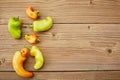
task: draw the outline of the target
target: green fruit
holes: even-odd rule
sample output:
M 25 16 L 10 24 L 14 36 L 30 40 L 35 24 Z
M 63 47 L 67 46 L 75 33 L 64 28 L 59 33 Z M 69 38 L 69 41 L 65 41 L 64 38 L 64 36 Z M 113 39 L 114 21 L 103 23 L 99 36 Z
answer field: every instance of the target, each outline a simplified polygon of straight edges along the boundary
M 8 22 L 8 30 L 10 33 L 12 37 L 16 39 L 21 37 L 21 31 L 22 33 L 21 29 L 22 23 L 19 19 L 19 17 L 15 18 L 17 17 L 11 17 Z
M 38 32 L 42 31 L 46 31 L 50 29 L 53 25 L 53 19 L 50 17 L 46 17 L 46 19 L 40 20 L 38 20 L 34 21 L 32 25 L 31 26 L 33 29 L 33 31 Z
M 34 66 L 34 69 L 39 69 L 43 66 L 44 60 L 43 54 L 42 53 L 38 47 L 36 46 L 32 46 L 31 51 L 30 49 L 30 54 L 31 56 L 35 56 L 35 62 L 36 62 Z

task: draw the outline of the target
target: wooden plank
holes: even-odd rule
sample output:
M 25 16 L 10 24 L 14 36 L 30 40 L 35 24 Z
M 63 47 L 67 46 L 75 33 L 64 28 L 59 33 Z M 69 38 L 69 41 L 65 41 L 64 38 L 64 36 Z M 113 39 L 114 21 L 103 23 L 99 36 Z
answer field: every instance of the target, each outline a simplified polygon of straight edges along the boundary
M 31 5 L 35 8 L 39 10 L 40 10 L 41 15 L 41 19 L 46 17 L 47 16 L 52 16 L 54 20 L 54 23 L 120 23 L 120 16 L 119 12 L 120 6 L 120 0 L 23 0 L 25 1 L 17 0 L 0 0 L 0 8 L 1 12 L 0 19 L 0 24 L 7 24 L 8 18 L 11 16 L 20 16 L 21 19 L 27 24 L 31 24 L 32 22 L 32 20 L 27 17 L 25 12 L 25 8 L 30 5 Z
M 32 80 L 120 80 L 120 71 L 93 71 L 91 72 L 34 72 L 34 74 L 35 74 L 33 78 L 29 79 Z M 11 80 L 9 79 L 14 80 L 19 80 L 17 79 L 22 80 L 28 80 L 28 79 L 20 77 L 14 72 L 0 72 L 0 79 L 3 80 Z
M 120 70 L 120 28 L 120 24 L 55 24 L 52 29 L 46 32 L 37 33 L 41 41 L 37 46 L 39 47 L 44 54 L 45 60 L 45 64 L 41 71 L 70 71 L 89 70 Z M 12 64 L 13 63 L 11 63 L 14 52 L 21 49 L 24 45 L 25 44 L 32 46 L 23 39 L 25 38 L 19 39 L 21 40 L 16 40 L 11 37 L 7 29 L 7 25 L 1 25 L 0 28 L 0 53 L 0 60 L 1 64 L 0 67 L 0 71 L 13 71 Z M 25 67 L 27 69 L 33 71 L 34 60 L 31 56 L 26 62 Z M 28 25 L 23 25 L 23 35 L 31 33 L 33 33 L 32 29 L 30 29 Z

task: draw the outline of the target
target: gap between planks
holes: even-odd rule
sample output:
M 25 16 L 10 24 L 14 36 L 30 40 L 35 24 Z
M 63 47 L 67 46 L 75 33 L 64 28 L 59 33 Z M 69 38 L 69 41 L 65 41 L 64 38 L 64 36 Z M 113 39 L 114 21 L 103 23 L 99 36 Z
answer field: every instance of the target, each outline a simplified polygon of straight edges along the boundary
M 103 71 L 94 71 L 90 72 L 34 72 L 34 74 L 35 74 L 33 78 L 30 79 L 33 80 L 35 79 L 36 80 L 120 80 L 120 76 L 118 75 L 120 75 L 120 71 L 107 71 L 109 72 Z M 22 80 L 29 80 L 24 78 L 23 78 L 19 76 L 14 72 L 0 72 L 0 79 L 3 80 L 7 80 L 13 79 L 11 80 L 15 79 L 13 80 L 19 80 L 17 79 Z M 9 79 L 8 78 L 9 76 Z

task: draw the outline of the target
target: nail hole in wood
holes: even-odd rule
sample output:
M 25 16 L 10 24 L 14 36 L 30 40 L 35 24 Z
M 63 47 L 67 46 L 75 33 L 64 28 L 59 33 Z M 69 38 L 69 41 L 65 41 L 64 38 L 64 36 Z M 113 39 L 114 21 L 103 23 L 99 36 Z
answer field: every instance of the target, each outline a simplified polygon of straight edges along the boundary
M 92 0 L 90 0 L 90 4 L 93 4 Z
M 55 36 L 54 32 L 53 34 L 52 32 L 52 36 Z
M 92 27 L 88 26 L 88 30 L 89 29 Z
M 112 50 L 110 49 L 106 50 L 109 52 L 107 53 L 112 53 Z

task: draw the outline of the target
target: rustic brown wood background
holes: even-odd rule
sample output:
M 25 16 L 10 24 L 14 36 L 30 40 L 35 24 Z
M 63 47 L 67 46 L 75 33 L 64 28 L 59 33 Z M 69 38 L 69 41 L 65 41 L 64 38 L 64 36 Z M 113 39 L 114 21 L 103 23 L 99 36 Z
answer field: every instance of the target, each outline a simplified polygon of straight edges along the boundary
M 120 80 L 120 0 L 0 0 L 0 80 Z M 34 59 L 31 57 L 29 57 L 25 64 L 25 68 L 30 71 L 31 71 L 35 74 L 33 78 L 28 79 L 19 77 L 14 71 L 12 67 L 12 63 L 11 63 L 14 52 L 24 47 L 24 43 L 30 46 L 32 46 L 24 40 L 24 38 L 17 40 L 13 39 L 10 35 L 7 28 L 7 25 L 9 17 L 14 16 L 19 16 L 20 18 L 23 22 L 24 23 L 22 27 L 23 31 L 22 37 L 23 35 L 23 38 L 25 34 L 34 33 L 30 27 L 29 29 L 29 25 L 34 21 L 32 20 L 26 16 L 25 9 L 30 5 L 31 5 L 36 9 L 40 10 L 41 15 L 41 19 L 46 18 L 44 17 L 49 16 L 53 17 L 54 21 L 54 25 L 52 29 L 46 32 L 43 32 L 37 33 L 41 41 L 37 46 L 39 47 L 44 54 L 45 59 L 45 63 L 44 67 L 40 70 L 38 71 L 34 71 L 33 67 L 34 63 Z

